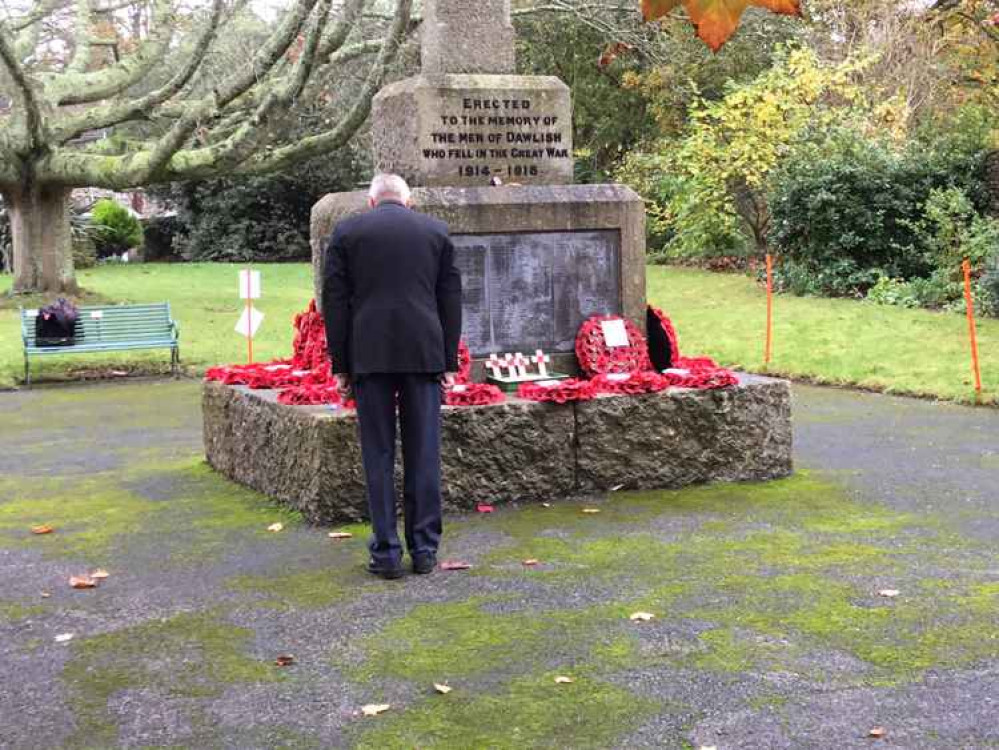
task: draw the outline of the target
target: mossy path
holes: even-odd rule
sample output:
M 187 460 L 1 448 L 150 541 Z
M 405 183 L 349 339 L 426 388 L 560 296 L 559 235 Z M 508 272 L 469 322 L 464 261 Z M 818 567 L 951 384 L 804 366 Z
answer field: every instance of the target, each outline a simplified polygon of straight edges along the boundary
M 493 515 L 449 518 L 444 556 L 472 562 L 472 570 L 385 582 L 363 573 L 365 529 L 353 527 L 354 538 L 337 542 L 256 494 L 221 480 L 201 462 L 197 383 L 148 382 L 0 395 L 0 665 L 0 747 L 366 748 L 868 748 L 871 727 L 885 727 L 884 746 L 954 748 L 999 746 L 999 560 L 999 413 L 818 389 L 797 389 L 798 475 L 767 485 L 711 486 L 676 492 L 623 493 L 586 502 L 502 509 Z M 94 590 L 72 590 L 67 578 L 99 568 L 111 574 Z M 360 715 L 361 706 L 380 703 L 392 706 L 377 718 Z M 36 524 L 51 524 L 55 534 L 31 535 Z M 637 611 L 656 615 L 649 623 L 630 620 Z M 295 655 L 292 667 L 273 664 L 283 654 Z M 434 682 L 454 688 L 447 696 L 435 693 Z

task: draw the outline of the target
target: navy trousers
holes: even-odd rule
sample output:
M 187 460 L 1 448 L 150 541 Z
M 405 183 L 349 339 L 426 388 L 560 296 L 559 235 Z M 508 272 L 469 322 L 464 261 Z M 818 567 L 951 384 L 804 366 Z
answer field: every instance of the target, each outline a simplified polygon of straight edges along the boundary
M 401 433 L 404 473 L 404 523 L 406 546 L 411 555 L 436 554 L 442 530 L 440 458 L 440 414 L 442 393 L 439 376 L 424 374 L 370 374 L 357 376 L 354 385 L 368 500 L 373 532 L 369 545 L 372 559 L 377 565 L 394 566 L 400 564 L 402 551 L 397 529 L 394 474 L 397 406 Z

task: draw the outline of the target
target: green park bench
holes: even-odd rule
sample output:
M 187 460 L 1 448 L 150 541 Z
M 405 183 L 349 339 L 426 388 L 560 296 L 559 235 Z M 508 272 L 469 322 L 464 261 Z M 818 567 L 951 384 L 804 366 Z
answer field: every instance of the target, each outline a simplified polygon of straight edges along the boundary
M 154 304 L 80 307 L 73 344 L 64 346 L 41 346 L 37 345 L 35 321 L 39 311 L 35 309 L 21 309 L 21 323 L 25 362 L 25 383 L 30 386 L 30 358 L 53 355 L 65 356 L 75 354 L 156 349 L 171 349 L 172 372 L 176 375 L 179 362 L 179 327 L 172 318 L 169 302 Z

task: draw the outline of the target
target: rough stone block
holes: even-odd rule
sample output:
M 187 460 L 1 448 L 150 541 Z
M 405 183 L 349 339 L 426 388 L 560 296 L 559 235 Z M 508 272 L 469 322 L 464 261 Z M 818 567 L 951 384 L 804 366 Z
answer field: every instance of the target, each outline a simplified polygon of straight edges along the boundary
M 553 405 L 516 400 L 493 406 L 444 409 L 442 420 L 442 466 L 445 506 L 452 510 L 471 510 L 477 503 L 545 500 L 610 489 L 621 484 L 628 488 L 673 488 L 701 482 L 763 480 L 789 475 L 792 471 L 790 390 L 787 382 L 744 376 L 740 386 L 719 391 L 673 391 L 637 397 L 605 397 L 579 404 Z M 276 393 L 206 382 L 204 389 L 204 443 L 209 464 L 227 477 L 301 511 L 309 521 L 328 523 L 361 520 L 367 515 L 364 483 L 355 412 L 318 407 L 287 407 L 276 402 Z
M 655 488 L 674 488 L 702 482 L 762 480 L 786 476 L 792 472 L 792 431 L 790 389 L 787 382 L 743 375 L 739 387 L 716 390 L 672 390 L 665 393 L 626 397 L 602 397 L 576 406 L 578 490 L 606 490 L 621 484 L 630 489 Z

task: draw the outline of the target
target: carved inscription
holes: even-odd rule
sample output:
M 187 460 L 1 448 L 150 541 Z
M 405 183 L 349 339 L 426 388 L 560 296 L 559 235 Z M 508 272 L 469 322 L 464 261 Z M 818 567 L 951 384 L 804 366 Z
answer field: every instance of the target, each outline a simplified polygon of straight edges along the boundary
M 463 335 L 474 356 L 511 351 L 533 351 L 539 347 L 551 352 L 572 352 L 579 325 L 591 315 L 621 313 L 620 280 L 620 239 L 618 231 L 578 231 L 569 232 L 523 233 L 454 236 L 456 263 L 462 275 L 464 292 L 463 305 L 464 326 Z
M 447 92 L 439 103 L 439 112 L 430 118 L 428 131 L 421 134 L 421 155 L 429 170 L 438 175 L 446 175 L 464 182 L 470 179 L 486 184 L 494 177 L 504 182 L 533 181 L 559 171 L 571 170 L 571 123 L 567 117 L 555 111 L 557 107 L 531 92 L 509 92 L 499 96 L 488 96 L 478 92 L 459 91 Z

